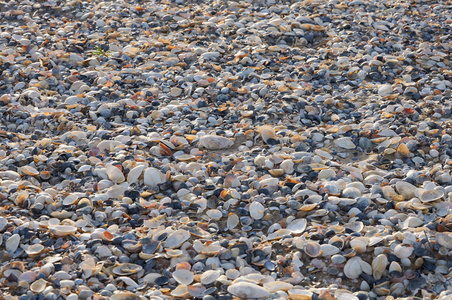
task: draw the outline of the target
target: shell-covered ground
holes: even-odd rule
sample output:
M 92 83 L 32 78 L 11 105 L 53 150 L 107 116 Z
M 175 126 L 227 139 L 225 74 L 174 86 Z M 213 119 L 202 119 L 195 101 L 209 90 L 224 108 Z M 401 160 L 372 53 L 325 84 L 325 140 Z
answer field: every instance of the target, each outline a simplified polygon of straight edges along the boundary
M 307 0 L 303 1 L 198 1 L 0 0 L 0 298 L 53 300 L 102 299 L 123 300 L 193 298 L 206 300 L 239 298 L 336 300 L 452 299 L 452 120 L 451 93 L 452 1 Z

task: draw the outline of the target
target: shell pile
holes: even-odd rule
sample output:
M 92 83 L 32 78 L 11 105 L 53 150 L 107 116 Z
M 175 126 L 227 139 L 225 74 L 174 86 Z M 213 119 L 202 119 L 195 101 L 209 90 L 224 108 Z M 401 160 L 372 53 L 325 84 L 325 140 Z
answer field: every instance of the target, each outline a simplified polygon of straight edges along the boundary
M 395 298 L 452 300 L 452 197 L 451 2 L 422 0 L 239 0 L 235 1 L 161 0 L 109 1 L 91 0 L 0 0 L 0 300 L 46 300 L 235 299 L 390 300 Z

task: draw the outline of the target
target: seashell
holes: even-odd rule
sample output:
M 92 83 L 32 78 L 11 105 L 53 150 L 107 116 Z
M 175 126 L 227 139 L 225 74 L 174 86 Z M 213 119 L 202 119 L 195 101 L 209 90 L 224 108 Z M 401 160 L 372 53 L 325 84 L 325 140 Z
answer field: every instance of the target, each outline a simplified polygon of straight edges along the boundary
M 20 238 L 19 234 L 16 233 L 7 239 L 5 243 L 5 248 L 8 252 L 12 253 L 16 251 L 18 249 L 20 242 Z
M 437 189 L 426 190 L 422 189 L 416 189 L 415 193 L 418 198 L 423 202 L 432 202 L 440 199 L 443 198 L 444 194 L 445 193 L 441 190 Z
M 187 231 L 182 229 L 178 229 L 180 230 L 175 231 L 169 235 L 165 242 L 167 248 L 176 248 L 182 245 L 190 236 L 190 232 Z
M 400 265 L 400 264 L 395 261 L 392 261 L 389 267 L 389 273 L 396 272 L 400 272 L 398 273 L 402 274 L 402 269 Z
M 170 295 L 174 297 L 181 298 L 187 298 L 189 296 L 188 289 L 186 285 L 180 285 L 175 288 L 175 289 L 171 291 Z
M 239 221 L 239 217 L 235 214 L 231 214 L 228 216 L 227 223 L 227 229 L 233 229 L 238 225 Z
M 34 245 L 30 245 L 25 252 L 26 252 L 29 257 L 33 257 L 37 256 L 43 252 L 44 248 L 44 246 L 40 244 L 32 244 Z
M 204 296 L 206 289 L 207 288 L 198 283 L 196 284 L 187 286 L 187 290 L 191 297 L 196 298 L 201 298 Z
M 143 269 L 141 266 L 131 263 L 123 263 L 113 268 L 112 271 L 115 274 L 121 276 L 127 276 L 138 273 L 139 272 Z
M 293 220 L 287 227 L 287 229 L 291 231 L 294 234 L 300 234 L 304 232 L 306 228 L 307 224 L 307 223 L 306 219 L 295 219 L 297 220 Z
M 270 293 L 264 288 L 255 284 L 248 282 L 239 282 L 229 286 L 227 289 L 228 292 L 233 295 L 240 298 L 263 299 L 269 297 Z
M 40 279 L 34 282 L 30 285 L 30 290 L 36 293 L 41 293 L 45 290 L 47 283 L 44 279 Z
M 449 250 L 452 250 L 452 237 L 450 234 L 444 233 L 437 233 L 436 236 L 436 242 L 441 246 Z
M 380 254 L 375 258 L 373 259 L 372 264 L 372 271 L 373 277 L 377 280 L 379 280 L 382 276 L 388 264 L 388 260 L 385 254 Z
M 294 300 L 311 300 L 313 295 L 313 293 L 307 290 L 297 289 L 291 289 L 288 291 L 289 299 Z
M 410 157 L 410 152 L 408 148 L 405 144 L 400 144 L 397 149 L 397 152 L 400 156 L 405 157 Z
M 125 177 L 121 170 L 117 167 L 113 165 L 109 165 L 106 169 L 106 173 L 108 177 L 112 182 L 117 183 L 121 183 L 125 181 Z
M 409 228 L 413 228 L 418 227 L 423 225 L 424 223 L 423 221 L 416 217 L 408 217 L 403 223 L 403 227 L 404 229 Z
M 192 273 L 191 271 L 184 269 L 180 269 L 175 271 L 172 273 L 173 278 L 179 283 L 184 285 L 188 285 L 192 283 L 194 279 L 193 271 Z
M 287 159 L 283 161 L 282 162 L 280 165 L 281 169 L 283 170 L 285 174 L 292 174 L 294 171 L 294 162 L 292 160 L 288 159 Z
M 357 279 L 361 275 L 363 271 L 361 265 L 361 258 L 357 257 L 351 257 L 347 262 L 344 267 L 344 273 L 348 278 L 353 279 Z
M 211 209 L 206 212 L 207 216 L 213 220 L 215 220 L 216 221 L 221 219 L 222 218 L 222 214 L 221 211 L 220 211 L 216 209 Z
M 396 255 L 398 258 L 403 259 L 407 258 L 412 254 L 414 250 L 412 246 L 407 244 L 400 244 L 396 245 L 393 251 L 394 255 Z
M 144 173 L 144 184 L 151 187 L 156 187 L 160 184 L 164 183 L 165 181 L 165 174 L 164 174 L 157 169 L 155 168 L 150 167 L 149 169 L 148 167 Z
M 249 209 L 250 215 L 253 219 L 258 220 L 263 218 L 265 210 L 265 207 L 259 202 L 257 201 L 253 201 L 249 207 Z
M 323 257 L 330 256 L 331 256 L 340 252 L 340 249 L 332 245 L 328 244 L 322 244 L 321 247 L 321 252 Z
M 214 135 L 204 135 L 206 136 L 202 136 L 199 140 L 199 146 L 201 146 L 209 150 L 216 150 L 225 149 L 231 147 L 234 143 L 233 141 L 225 137 Z
M 130 184 L 136 183 L 141 175 L 145 167 L 144 165 L 139 165 L 130 170 L 130 171 L 127 176 L 127 182 Z
M 178 257 L 182 255 L 184 253 L 181 250 L 177 249 L 173 250 L 168 250 L 167 253 L 168 256 L 173 258 L 174 257 Z
M 8 220 L 6 218 L 2 217 L 0 217 L 0 231 L 1 231 L 5 228 L 8 223 Z
M 369 242 L 368 238 L 362 237 L 358 237 L 350 241 L 350 245 L 352 249 L 353 249 L 359 254 L 366 252 L 368 243 Z
M 24 174 L 22 175 L 35 176 L 39 176 L 40 173 L 34 167 L 28 166 L 24 166 L 19 168 L 20 173 Z
M 293 285 L 289 283 L 282 281 L 275 281 L 271 282 L 265 282 L 263 285 L 264 288 L 268 290 L 271 294 L 276 292 L 279 291 L 285 291 L 289 290 L 293 288 Z
M 268 171 L 273 177 L 278 177 L 283 175 L 284 174 L 284 170 L 282 169 L 272 169 Z
M 81 197 L 85 194 L 79 193 L 72 193 L 74 194 L 69 194 L 63 201 L 63 205 L 72 205 L 77 203 L 80 197 Z
M 403 181 L 398 181 L 396 184 L 396 189 L 398 193 L 404 197 L 404 199 L 409 200 L 415 197 L 415 193 L 416 187 L 413 185 L 407 182 Z
M 112 295 L 110 296 L 110 300 L 141 300 L 141 297 L 131 292 L 117 291 Z
M 271 127 L 267 125 L 266 125 L 259 127 L 258 130 L 257 130 L 260 135 L 262 139 L 265 143 L 270 144 L 275 143 L 276 145 L 277 140 L 275 132 L 275 130 Z
M 72 235 L 77 232 L 77 228 L 73 226 L 65 225 L 52 225 L 54 226 L 49 226 L 49 229 L 52 234 L 57 237 L 62 237 Z
M 335 139 L 333 142 L 335 145 L 341 148 L 346 149 L 355 149 L 356 147 L 356 146 L 349 137 L 341 137 L 343 138 Z
M 201 276 L 200 280 L 203 285 L 208 285 L 216 281 L 220 276 L 221 275 L 219 271 L 215 270 L 207 270 L 209 271 L 205 271 Z
M 307 243 L 306 244 L 303 249 L 306 254 L 311 257 L 318 257 L 321 253 L 321 249 L 320 245 L 316 242 L 313 242 L 311 241 Z

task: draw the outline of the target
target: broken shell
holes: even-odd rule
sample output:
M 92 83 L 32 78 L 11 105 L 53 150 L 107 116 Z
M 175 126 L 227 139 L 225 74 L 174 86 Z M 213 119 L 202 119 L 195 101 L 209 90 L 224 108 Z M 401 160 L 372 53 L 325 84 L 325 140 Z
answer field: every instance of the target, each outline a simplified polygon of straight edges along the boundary
M 180 246 L 190 237 L 190 233 L 188 231 L 181 229 L 178 230 L 170 234 L 166 240 L 166 247 L 171 248 L 176 248 Z
M 358 254 L 366 252 L 367 248 L 368 240 L 368 238 L 362 237 L 358 237 L 350 241 L 350 245 L 352 249 L 356 250 L 356 251 Z
M 34 244 L 30 246 L 29 246 L 25 252 L 26 252 L 28 256 L 33 257 L 34 257 L 42 253 L 44 249 L 44 246 L 40 244 Z
M 62 237 L 71 235 L 77 232 L 77 228 L 73 226 L 65 225 L 52 225 L 54 226 L 49 226 L 49 229 L 52 234 L 57 237 Z
M 440 199 L 443 198 L 444 194 L 445 193 L 441 190 L 437 189 L 426 190 L 420 189 L 416 189 L 416 193 L 419 199 L 423 202 L 432 202 Z
M 289 297 L 289 299 L 294 300 L 311 300 L 312 298 L 313 293 L 311 291 L 299 289 L 292 289 L 288 291 Z

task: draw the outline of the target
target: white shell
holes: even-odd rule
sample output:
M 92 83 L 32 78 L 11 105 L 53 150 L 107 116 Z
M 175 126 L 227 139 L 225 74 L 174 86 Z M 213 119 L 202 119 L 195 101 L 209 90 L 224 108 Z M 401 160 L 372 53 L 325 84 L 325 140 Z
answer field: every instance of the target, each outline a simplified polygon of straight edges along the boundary
M 249 208 L 250 216 L 254 219 L 258 220 L 263 218 L 265 210 L 265 208 L 260 202 L 254 201 L 250 206 Z
M 437 189 L 426 190 L 422 189 L 416 189 L 416 193 L 421 201 L 424 202 L 432 202 L 440 199 L 443 198 L 444 194 L 445 193 L 441 190 Z
M 180 246 L 190 237 L 190 233 L 188 231 L 181 229 L 178 230 L 174 232 L 169 235 L 166 241 L 166 247 L 169 248 L 175 248 Z
M 240 298 L 244 298 L 261 299 L 269 297 L 270 293 L 264 288 L 255 284 L 248 282 L 239 282 L 234 284 L 233 284 L 228 287 L 227 291 L 233 295 Z
M 239 221 L 239 217 L 237 215 L 233 214 L 232 214 L 228 216 L 227 223 L 227 229 L 232 229 L 236 227 L 238 225 Z
M 125 181 L 125 177 L 121 170 L 118 168 L 112 165 L 108 165 L 106 169 L 106 173 L 108 177 L 112 182 L 117 183 L 121 183 Z
M 8 252 L 12 253 L 16 251 L 20 243 L 20 238 L 19 234 L 15 234 L 8 238 L 8 239 L 5 243 L 5 248 Z
M 394 249 L 393 251 L 396 256 L 401 259 L 403 259 L 407 258 L 412 254 L 414 250 L 412 246 L 407 244 L 398 244 Z
M 151 168 L 147 168 L 144 174 L 144 184 L 151 187 L 157 187 L 159 183 L 160 184 L 165 182 L 164 181 L 165 175 L 157 169 L 155 168 L 149 167 Z
M 205 272 L 204 272 L 201 277 L 200 280 L 202 284 L 207 285 L 212 283 L 216 281 L 220 276 L 220 272 L 215 270 L 209 270 Z
M 192 273 L 191 271 L 184 269 L 180 269 L 175 271 L 174 271 L 172 275 L 175 280 L 181 284 L 186 285 L 188 285 L 192 283 L 194 279 L 193 271 Z
M 138 180 L 138 179 L 142 173 L 145 167 L 144 165 L 139 165 L 130 170 L 130 171 L 127 176 L 127 182 L 130 184 L 136 183 Z
M 218 150 L 227 148 L 231 147 L 234 143 L 233 141 L 225 137 L 213 135 L 204 135 L 206 136 L 202 136 L 199 140 L 199 145 L 209 150 Z
M 344 267 L 344 273 L 348 278 L 353 279 L 357 279 L 361 275 L 363 271 L 361 265 L 361 258 L 357 257 L 352 257 L 352 258 L 348 260 Z
M 297 220 L 293 220 L 287 227 L 288 230 L 295 234 L 299 234 L 305 231 L 307 224 L 307 223 L 306 219 L 295 219 Z
M 57 237 L 61 237 L 70 235 L 74 234 L 77 230 L 77 228 L 73 226 L 65 225 L 56 225 L 52 226 L 49 226 L 49 229 L 52 234 Z

